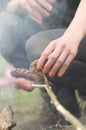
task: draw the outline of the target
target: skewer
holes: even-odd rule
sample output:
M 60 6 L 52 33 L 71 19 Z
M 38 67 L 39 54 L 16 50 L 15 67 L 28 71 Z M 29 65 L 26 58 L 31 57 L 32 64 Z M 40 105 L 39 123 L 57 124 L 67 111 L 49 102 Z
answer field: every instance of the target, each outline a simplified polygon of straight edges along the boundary
M 43 85 L 39 84 L 32 84 L 32 87 L 37 88 L 45 88 L 46 86 L 46 84 L 41 84 Z

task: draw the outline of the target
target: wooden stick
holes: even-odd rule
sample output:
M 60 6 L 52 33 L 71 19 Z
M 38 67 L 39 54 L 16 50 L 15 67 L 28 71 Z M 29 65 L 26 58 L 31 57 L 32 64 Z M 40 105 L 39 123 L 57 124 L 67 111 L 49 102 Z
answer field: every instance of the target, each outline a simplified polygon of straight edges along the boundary
M 52 87 L 45 84 L 43 85 L 36 84 L 32 84 L 32 86 L 38 88 L 36 87 L 41 88 L 45 88 L 52 101 L 52 102 L 54 105 L 57 111 L 59 111 L 59 113 L 61 113 L 65 119 L 73 125 L 76 129 L 77 130 L 86 130 L 85 126 L 74 116 L 66 109 L 63 107 L 57 99 L 57 98 L 53 92 L 51 88 Z
M 46 84 L 41 84 L 43 85 L 39 84 L 32 84 L 32 87 L 37 88 L 45 88 L 46 86 Z

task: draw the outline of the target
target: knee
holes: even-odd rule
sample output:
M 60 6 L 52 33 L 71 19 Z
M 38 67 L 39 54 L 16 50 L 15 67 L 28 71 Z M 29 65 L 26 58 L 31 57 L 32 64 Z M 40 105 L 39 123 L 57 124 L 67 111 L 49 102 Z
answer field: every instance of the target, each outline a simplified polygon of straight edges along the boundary
M 40 38 L 40 33 L 38 33 L 32 36 L 27 40 L 25 48 L 27 56 L 30 62 L 30 63 L 34 60 L 39 58 L 46 45 L 45 42 L 43 45 L 43 41 L 41 36 Z
M 21 18 L 18 16 L 14 14 L 5 12 L 1 12 L 3 13 L 0 13 L 0 54 L 4 56 L 6 60 L 10 62 L 10 63 L 16 64 L 17 64 L 16 61 L 17 63 L 19 59 L 20 62 L 20 59 L 23 60 L 25 59 L 19 57 L 21 56 L 18 55 L 24 55 L 25 57 L 25 44 L 26 38 L 24 34 L 23 22 Z M 15 63 L 14 62 L 15 58 L 16 59 Z
M 39 54 L 36 53 L 38 53 L 36 45 L 34 40 L 32 39 L 34 38 L 30 38 L 26 43 L 25 48 L 28 59 L 30 63 L 34 60 L 38 58 L 39 58 Z
M 58 37 L 62 34 L 64 34 L 62 33 L 66 30 L 64 29 L 51 29 L 53 30 L 48 30 L 42 31 L 36 34 L 31 37 L 30 38 L 27 42 L 26 45 L 25 49 L 26 47 L 26 51 L 29 61 L 31 62 L 35 59 L 40 57 L 40 56 L 43 51 L 51 41 Z

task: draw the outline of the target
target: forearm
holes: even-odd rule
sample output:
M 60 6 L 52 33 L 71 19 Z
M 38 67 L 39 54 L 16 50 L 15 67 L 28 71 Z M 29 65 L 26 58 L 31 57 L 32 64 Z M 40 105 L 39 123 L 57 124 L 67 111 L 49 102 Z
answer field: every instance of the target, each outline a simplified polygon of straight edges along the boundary
M 71 32 L 76 34 L 74 35 L 81 41 L 86 34 L 86 0 L 81 0 L 76 12 L 74 17 L 72 21 L 67 30 L 67 32 Z

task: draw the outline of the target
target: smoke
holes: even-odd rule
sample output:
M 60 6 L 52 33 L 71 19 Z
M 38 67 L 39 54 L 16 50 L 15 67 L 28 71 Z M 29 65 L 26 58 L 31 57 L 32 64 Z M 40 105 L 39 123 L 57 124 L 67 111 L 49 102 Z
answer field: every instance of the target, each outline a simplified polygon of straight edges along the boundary
M 12 76 L 11 78 L 10 72 L 13 67 L 8 64 L 3 67 L 2 66 L 2 65 L 1 63 L 0 73 L 0 99 L 12 98 L 14 94 L 13 95 L 14 91 L 14 86 L 12 80 Z M 5 61 L 1 58 L 3 57 L 0 57 L 0 61 L 4 62 Z M 4 69 L 1 70 L 1 68 L 2 68 Z M 4 64 L 6 64 L 5 62 Z
M 7 3 L 11 0 L 0 0 L 0 11 L 1 11 L 5 10 Z
M 0 100 L 4 100 L 13 99 L 15 96 L 14 91 L 15 93 L 15 88 L 11 86 L 7 87 L 0 87 Z

